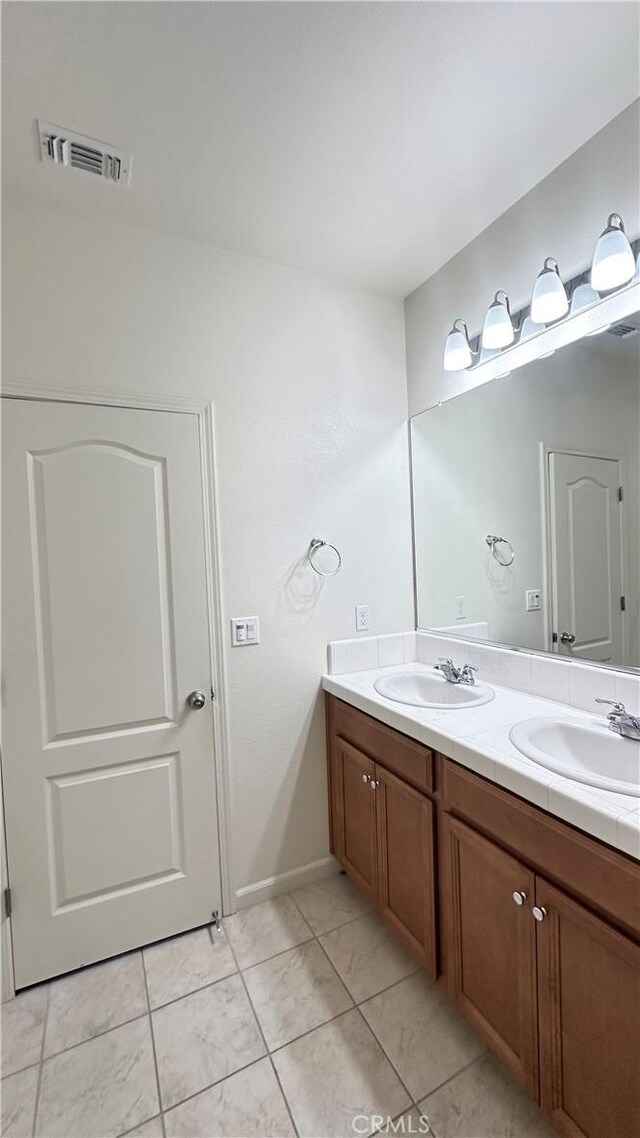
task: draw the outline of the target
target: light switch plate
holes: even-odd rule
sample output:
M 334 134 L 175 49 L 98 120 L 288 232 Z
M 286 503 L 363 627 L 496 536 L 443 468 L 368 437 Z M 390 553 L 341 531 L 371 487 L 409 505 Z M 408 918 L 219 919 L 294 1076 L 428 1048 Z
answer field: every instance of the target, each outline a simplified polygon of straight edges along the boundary
M 231 642 L 233 647 L 246 646 L 258 644 L 260 640 L 259 618 L 256 616 L 241 618 L 231 618 Z
M 532 589 L 526 591 L 525 598 L 526 608 L 526 612 L 537 611 L 541 609 L 541 589 Z
M 465 619 L 467 615 L 467 607 L 466 596 L 457 596 L 454 601 L 454 607 L 455 619 Z

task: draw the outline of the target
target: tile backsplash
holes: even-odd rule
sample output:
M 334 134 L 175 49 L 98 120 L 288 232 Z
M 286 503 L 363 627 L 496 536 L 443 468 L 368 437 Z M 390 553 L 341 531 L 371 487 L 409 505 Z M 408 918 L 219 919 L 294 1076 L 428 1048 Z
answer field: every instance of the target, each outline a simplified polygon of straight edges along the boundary
M 632 714 L 640 714 L 640 676 L 599 667 L 573 660 L 558 659 L 495 647 L 482 641 L 468 642 L 423 632 L 408 632 L 388 635 L 331 642 L 328 647 L 328 673 L 334 675 L 414 662 L 433 664 L 440 657 L 450 657 L 475 665 L 486 681 L 595 713 L 606 710 L 598 707 L 594 697 L 622 701 Z

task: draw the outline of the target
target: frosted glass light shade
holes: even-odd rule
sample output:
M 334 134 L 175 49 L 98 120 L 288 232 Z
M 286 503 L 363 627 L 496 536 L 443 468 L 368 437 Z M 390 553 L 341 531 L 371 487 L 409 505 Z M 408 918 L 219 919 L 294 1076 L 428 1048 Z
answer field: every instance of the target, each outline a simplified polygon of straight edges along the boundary
M 593 256 L 591 272 L 591 286 L 599 292 L 605 292 L 629 283 L 635 274 L 635 262 L 632 250 L 625 233 L 622 219 L 616 214 L 611 214 L 608 220 L 607 226 L 599 238 Z
M 489 349 L 500 349 L 508 346 L 514 342 L 514 331 L 509 308 L 508 297 L 501 289 L 496 295 L 494 301 L 487 311 L 484 322 L 482 334 L 482 347 Z
M 545 259 L 543 268 L 536 279 L 531 304 L 530 314 L 533 321 L 539 324 L 548 324 L 561 318 L 568 312 L 569 304 L 557 263 L 553 258 L 549 257 Z
M 522 342 L 545 330 L 545 325 L 534 322 L 529 315 L 527 316 L 522 324 L 519 337 L 519 342 Z
M 469 342 L 467 328 L 464 321 L 457 319 L 454 323 L 445 343 L 444 358 L 444 371 L 458 371 L 468 369 L 473 361 L 473 356 Z
M 601 298 L 595 290 L 588 284 L 584 283 L 577 286 L 574 290 L 571 299 L 570 311 L 572 315 L 596 303 L 599 303 Z

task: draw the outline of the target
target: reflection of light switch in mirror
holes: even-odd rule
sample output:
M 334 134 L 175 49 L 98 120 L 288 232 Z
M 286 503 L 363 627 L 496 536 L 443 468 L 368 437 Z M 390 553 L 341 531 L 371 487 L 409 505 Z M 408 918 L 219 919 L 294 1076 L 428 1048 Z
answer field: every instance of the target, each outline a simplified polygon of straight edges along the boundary
M 530 612 L 540 610 L 541 606 L 541 589 L 534 589 L 532 590 L 527 590 L 525 595 L 526 599 L 526 611 Z
M 460 596 L 455 598 L 454 613 L 455 611 L 455 619 L 465 619 L 467 615 L 466 598 L 465 596 Z

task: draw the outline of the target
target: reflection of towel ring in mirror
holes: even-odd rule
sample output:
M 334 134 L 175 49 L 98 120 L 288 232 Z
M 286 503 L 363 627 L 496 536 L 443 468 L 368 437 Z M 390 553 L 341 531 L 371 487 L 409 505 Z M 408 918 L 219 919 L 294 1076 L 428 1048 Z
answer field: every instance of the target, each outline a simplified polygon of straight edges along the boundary
M 313 570 L 319 575 L 323 577 L 328 577 L 336 575 L 340 570 L 342 563 L 341 555 L 335 546 L 321 539 L 315 538 L 311 540 L 308 553 L 308 560 Z M 320 550 L 325 550 L 328 555 L 325 565 Z
M 492 555 L 498 564 L 504 567 L 510 566 L 513 562 L 515 557 L 515 553 L 511 544 L 507 539 L 493 535 L 487 535 L 486 540 L 486 544 L 490 547 Z M 509 551 L 506 555 L 507 559 L 503 559 L 499 554 L 496 548 L 499 545 L 505 545 Z

